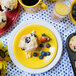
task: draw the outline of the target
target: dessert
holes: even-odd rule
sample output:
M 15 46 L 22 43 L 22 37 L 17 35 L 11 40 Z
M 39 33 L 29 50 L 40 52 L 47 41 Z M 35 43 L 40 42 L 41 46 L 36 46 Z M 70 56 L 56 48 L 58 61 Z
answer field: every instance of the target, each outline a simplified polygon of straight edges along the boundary
M 39 59 L 43 59 L 43 56 L 41 55 L 40 54 Z
M 43 59 L 45 63 L 48 62 L 49 62 L 50 58 L 51 60 L 55 51 L 55 47 L 50 47 L 48 52 L 46 52 L 46 57 Z
M 2 0 L 1 2 L 1 6 L 4 11 L 11 11 L 17 8 L 18 2 L 18 0 Z
M 35 51 L 37 49 L 38 45 L 37 38 L 35 34 L 26 34 L 28 35 L 24 35 L 21 39 L 19 45 L 19 46 L 22 50 L 29 51 Z
M 20 30 L 16 36 L 14 40 L 14 43 L 13 43 L 13 51 L 14 51 L 14 54 L 16 58 L 24 66 L 29 68 L 38 69 L 38 68 L 42 68 L 48 65 L 50 62 L 52 62 L 52 61 L 55 57 L 57 52 L 57 42 L 56 39 L 53 33 L 49 29 L 43 26 L 40 25 L 34 24 L 33 25 L 29 25 L 29 26 L 24 27 L 23 29 Z M 29 43 L 26 43 L 27 45 L 26 46 L 21 45 L 24 43 L 24 45 L 25 45 L 25 39 L 26 37 L 34 37 L 35 39 L 37 39 L 37 44 L 36 43 L 37 47 L 33 46 L 33 49 L 31 50 L 29 48 L 31 48 L 31 46 L 28 46 L 30 42 L 30 38 L 28 40 L 27 42 L 29 42 Z M 45 37 L 47 40 L 43 42 L 41 41 L 41 36 Z M 50 50 L 50 48 L 54 47 L 55 48 Z M 26 46 L 28 46 L 28 51 Z M 20 43 L 21 41 L 22 43 Z M 46 47 L 46 45 L 48 46 Z M 32 35 L 34 35 L 32 36 Z M 49 45 L 51 45 L 49 46 Z M 28 36 L 27 36 L 28 35 Z M 33 43 L 33 42 L 32 42 Z M 49 59 L 48 59 L 49 58 Z
M 49 48 L 50 46 L 50 44 L 46 44 L 46 47 Z
M 50 38 L 44 33 L 42 33 L 41 36 L 41 42 L 43 43 L 50 40 Z
M 26 51 L 25 55 L 26 53 L 26 58 L 31 58 L 32 56 L 32 51 L 34 51 L 38 48 L 38 43 L 36 34 L 35 33 L 34 31 L 32 34 L 23 35 L 20 41 L 19 46 L 21 49 Z M 46 35 L 45 33 L 41 34 L 42 35 L 41 38 L 41 42 L 43 42 L 39 45 L 40 49 L 41 48 L 43 47 L 44 49 L 44 45 L 42 43 L 45 42 L 49 40 L 51 39 L 47 36 Z M 41 51 L 40 53 L 41 55 L 40 54 L 39 59 L 43 59 L 44 56 L 46 56 L 50 55 L 50 52 Z M 39 55 L 35 52 L 33 54 L 34 57 L 37 57 Z M 46 48 L 50 48 L 50 44 L 47 43 L 46 46 Z M 46 40 L 46 41 L 45 41 L 45 40 Z
M 76 52 L 76 36 L 74 36 L 70 39 L 69 43 L 69 47 L 70 47 L 72 51 Z
M 1 1 L 3 0 L 0 0 L 0 4 L 1 6 Z
M 7 24 L 7 19 L 5 13 L 4 13 L 0 11 L 0 28 L 1 30 L 4 26 L 5 28 L 6 22 Z
M 69 35 L 66 40 L 66 44 L 68 55 L 70 59 L 71 64 L 75 75 L 76 76 L 76 33 L 73 33 Z
M 43 47 L 44 45 L 42 43 L 38 46 Z
M 33 54 L 34 57 L 37 57 L 38 54 L 35 52 Z
M 76 59 L 75 61 L 75 69 L 76 67 Z
M 42 51 L 41 54 L 41 56 L 46 56 L 46 52 Z

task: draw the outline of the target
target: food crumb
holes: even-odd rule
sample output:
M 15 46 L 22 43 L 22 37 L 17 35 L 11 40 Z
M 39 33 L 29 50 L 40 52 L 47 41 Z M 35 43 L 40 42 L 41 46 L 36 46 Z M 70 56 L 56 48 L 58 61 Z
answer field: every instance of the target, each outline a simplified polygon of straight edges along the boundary
M 25 51 L 26 57 L 27 59 L 32 57 L 32 54 L 30 52 L 29 54 L 26 52 Z

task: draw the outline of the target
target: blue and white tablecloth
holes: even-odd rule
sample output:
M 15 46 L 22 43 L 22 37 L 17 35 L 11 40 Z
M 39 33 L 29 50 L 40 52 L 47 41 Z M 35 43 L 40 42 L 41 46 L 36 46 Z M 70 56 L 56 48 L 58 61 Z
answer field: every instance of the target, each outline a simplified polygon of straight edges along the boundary
M 22 6 L 21 7 L 19 15 L 15 23 L 14 24 L 7 32 L 0 36 L 0 40 L 5 43 L 4 44 L 4 45 L 8 45 L 8 43 L 10 35 L 14 28 L 17 28 L 15 27 L 20 25 L 18 24 L 21 24 L 24 20 L 26 22 L 30 19 L 42 19 L 50 23 L 51 24 L 53 24 L 56 29 L 57 29 L 61 36 L 63 41 L 63 44 L 64 46 L 62 55 L 59 61 L 55 66 L 55 67 L 46 72 L 39 74 L 33 74 L 27 73 L 21 70 L 17 67 L 15 67 L 17 66 L 13 64 L 11 60 L 11 62 L 8 62 L 8 69 L 7 67 L 8 73 L 4 76 L 74 76 L 70 61 L 68 55 L 66 47 L 66 39 L 68 36 L 70 34 L 74 32 L 76 32 L 76 25 L 73 24 L 70 20 L 68 16 L 62 21 L 56 22 L 52 21 L 51 17 L 51 13 L 53 9 L 55 2 L 50 2 L 46 0 L 46 1 L 43 0 L 43 2 L 44 2 L 48 5 L 48 9 L 44 11 L 43 10 L 39 10 L 37 13 L 33 14 L 32 14 L 25 12 Z

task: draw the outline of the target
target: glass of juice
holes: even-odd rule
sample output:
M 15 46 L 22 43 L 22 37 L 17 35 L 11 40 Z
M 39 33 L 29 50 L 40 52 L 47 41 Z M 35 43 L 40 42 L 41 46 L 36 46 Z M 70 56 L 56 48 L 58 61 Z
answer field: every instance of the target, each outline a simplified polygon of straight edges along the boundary
M 67 16 L 71 11 L 72 6 L 71 5 L 70 1 L 66 0 L 67 1 L 60 1 L 56 2 L 56 3 L 51 14 L 52 19 L 55 20 L 60 20 Z

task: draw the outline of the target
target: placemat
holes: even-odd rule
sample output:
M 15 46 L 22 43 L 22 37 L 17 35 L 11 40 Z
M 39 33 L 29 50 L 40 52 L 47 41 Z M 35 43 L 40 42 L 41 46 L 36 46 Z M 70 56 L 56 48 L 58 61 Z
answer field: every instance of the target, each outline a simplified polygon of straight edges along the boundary
M 46 72 L 39 74 L 33 74 L 27 73 L 21 70 L 17 67 L 15 67 L 17 66 L 13 64 L 12 61 L 8 62 L 8 69 L 7 67 L 8 73 L 4 76 L 74 76 L 70 61 L 68 55 L 66 48 L 66 43 L 65 45 L 66 39 L 68 36 L 70 34 L 74 32 L 76 32 L 76 27 L 70 20 L 68 16 L 64 19 L 62 20 L 64 21 L 54 22 L 51 18 L 51 13 L 53 9 L 55 2 L 51 2 L 47 0 L 46 1 L 44 0 L 42 1 L 44 2 L 48 5 L 48 9 L 43 11 L 43 10 L 40 9 L 37 13 L 33 14 L 28 13 L 24 11 L 23 7 L 21 6 L 19 15 L 15 23 L 14 24 L 7 32 L 0 36 L 0 40 L 4 43 L 4 47 L 6 45 L 8 45 L 8 43 L 10 35 L 14 28 L 17 28 L 15 27 L 20 25 L 18 24 L 20 24 L 24 21 L 26 22 L 30 19 L 41 19 L 46 21 L 50 23 L 51 24 L 53 24 L 56 29 L 57 29 L 61 36 L 62 37 L 63 45 L 64 49 L 63 47 L 63 52 L 61 57 L 59 61 L 56 65 L 54 65 L 56 66 Z

